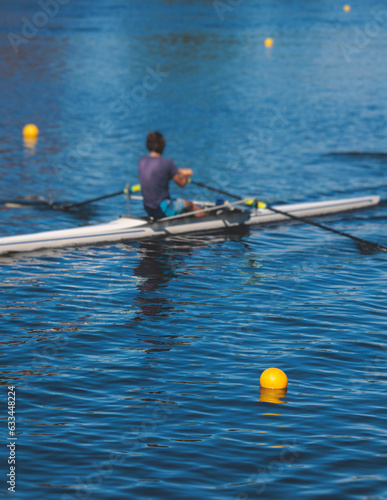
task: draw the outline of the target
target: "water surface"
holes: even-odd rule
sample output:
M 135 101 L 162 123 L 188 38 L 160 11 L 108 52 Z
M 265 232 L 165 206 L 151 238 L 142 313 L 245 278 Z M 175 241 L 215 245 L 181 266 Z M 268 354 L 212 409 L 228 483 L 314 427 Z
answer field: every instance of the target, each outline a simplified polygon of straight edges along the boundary
M 350 240 L 307 225 L 290 223 L 232 233 L 39 252 L 19 258 L 1 257 L 2 285 L 0 290 L 2 406 L 6 417 L 6 386 L 17 386 L 17 498 L 74 499 L 246 499 L 250 498 L 379 499 L 386 498 L 386 352 L 385 348 L 386 254 L 366 252 Z M 167 154 L 181 167 L 193 167 L 196 180 L 239 194 L 256 196 L 269 201 L 297 202 L 377 194 L 386 199 L 386 34 L 384 24 L 375 25 L 375 12 L 383 16 L 383 8 L 358 0 L 347 15 L 336 2 L 244 1 L 218 15 L 211 1 L 104 0 L 68 2 L 27 42 L 12 48 L 8 34 L 22 35 L 23 17 L 31 21 L 41 8 L 32 1 L 0 2 L 1 111 L 0 201 L 14 201 L 25 195 L 74 202 L 114 192 L 137 179 L 137 160 L 144 152 L 144 137 L 149 130 L 159 129 L 167 136 Z M 0 208 L 1 235 L 53 229 L 110 220 L 126 210 L 125 199 L 112 199 L 72 215 L 39 207 Z M 386 244 L 386 205 L 323 219 L 324 223 L 359 237 Z M 275 398 L 259 390 L 259 374 L 271 365 L 283 369 L 289 377 L 288 392 Z M 21 127 L 32 121 L 42 130 L 38 143 L 32 150 L 21 143 Z M 213 198 L 212 194 L 190 185 L 185 195 L 197 199 Z M 6 497 L 5 474 L 9 471 L 4 443 L 2 449 L 3 491 Z M 358 32 L 367 30 L 367 22 L 375 29 L 359 47 Z M 275 46 L 267 51 L 262 40 L 272 36 Z M 141 205 L 132 204 L 133 213 L 142 214 Z

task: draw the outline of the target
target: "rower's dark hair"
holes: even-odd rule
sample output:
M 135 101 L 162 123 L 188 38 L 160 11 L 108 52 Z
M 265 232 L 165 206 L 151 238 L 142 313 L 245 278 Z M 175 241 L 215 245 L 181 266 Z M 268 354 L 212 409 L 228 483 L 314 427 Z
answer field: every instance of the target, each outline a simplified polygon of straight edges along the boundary
M 157 153 L 162 154 L 166 144 L 165 140 L 163 136 L 160 132 L 155 131 L 153 132 L 148 133 L 147 138 L 146 146 L 149 151 L 151 152 L 153 151 Z

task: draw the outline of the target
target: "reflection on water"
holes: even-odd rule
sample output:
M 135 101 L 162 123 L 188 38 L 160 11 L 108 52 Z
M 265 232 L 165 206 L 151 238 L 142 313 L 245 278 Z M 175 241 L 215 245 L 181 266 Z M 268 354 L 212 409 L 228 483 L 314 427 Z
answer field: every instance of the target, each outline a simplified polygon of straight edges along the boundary
M 286 401 L 281 399 L 285 398 L 287 391 L 287 389 L 270 389 L 262 387 L 261 386 L 259 390 L 260 394 L 259 401 L 278 404 L 285 403 L 286 403 Z
M 25 149 L 26 156 L 31 156 L 35 154 L 38 141 L 37 137 L 36 139 L 32 139 L 26 140 L 23 141 Z
M 195 250 L 223 242 L 232 241 L 239 241 L 242 236 L 248 232 L 249 228 L 242 228 L 234 230 L 216 235 L 207 235 L 183 236 L 154 241 L 155 240 L 141 242 L 139 247 L 140 261 L 134 269 L 134 275 L 142 279 L 137 286 L 139 293 L 136 302 L 142 310 L 137 319 L 140 320 L 142 316 L 149 317 L 168 317 L 174 307 L 173 303 L 165 298 L 161 292 L 171 280 L 177 279 L 189 273 L 186 269 L 189 261 L 192 257 Z M 249 265 L 258 268 L 262 266 L 253 259 L 247 258 Z M 250 249 L 248 243 L 242 243 L 246 250 Z
M 141 243 L 139 252 L 141 257 L 138 265 L 134 270 L 134 275 L 142 279 L 137 286 L 139 294 L 135 301 L 140 307 L 142 313 L 138 315 L 137 320 L 141 320 L 143 316 L 146 317 L 167 317 L 173 309 L 174 305 L 159 292 L 170 280 L 178 278 L 183 272 L 185 259 L 189 257 L 190 252 L 185 245 L 182 248 L 175 244 L 172 249 L 168 243 L 161 241 L 147 241 Z
M 87 498 L 142 499 L 237 499 L 386 498 L 384 363 L 374 363 L 385 343 L 385 254 L 361 254 L 355 245 L 309 226 L 284 224 L 271 228 L 251 229 L 234 237 L 173 239 L 166 241 L 49 250 L 16 257 L 1 257 L 0 318 L 0 382 L 18 384 L 18 430 L 21 440 L 17 498 L 55 500 Z M 345 18 L 339 2 L 228 1 L 221 22 L 212 1 L 195 0 L 80 0 L 69 2 L 15 54 L 6 33 L 21 33 L 23 16 L 31 21 L 43 4 L 52 6 L 60 1 L 0 0 L 0 42 L 1 80 L 0 200 L 27 202 L 29 207 L 0 208 L 1 235 L 56 229 L 113 220 L 126 210 L 124 197 L 85 206 L 83 211 L 68 213 L 47 209 L 41 199 L 76 203 L 119 190 L 126 182 L 137 183 L 137 160 L 144 152 L 144 137 L 149 130 L 159 129 L 167 135 L 167 154 L 180 166 L 193 167 L 198 181 L 229 191 L 266 200 L 306 201 L 378 194 L 386 198 L 386 33 L 384 29 L 346 64 L 335 36 L 352 45 L 355 30 L 371 22 L 369 2 L 359 1 Z M 372 210 L 331 220 L 334 227 L 367 239 L 384 238 L 386 206 Z M 292 377 L 288 393 L 258 389 L 262 367 L 283 365 Z M 32 121 L 41 131 L 37 145 L 23 145 L 21 128 Z M 143 87 L 148 67 L 168 75 L 151 91 Z M 183 192 L 188 197 L 208 198 L 210 194 L 191 185 Z M 269 58 L 263 42 L 268 35 L 276 40 Z M 41 422 L 50 427 L 51 436 L 42 438 Z M 281 453 L 294 440 L 293 455 Z M 272 126 L 279 113 L 282 126 Z M 126 103 L 124 114 L 116 106 Z

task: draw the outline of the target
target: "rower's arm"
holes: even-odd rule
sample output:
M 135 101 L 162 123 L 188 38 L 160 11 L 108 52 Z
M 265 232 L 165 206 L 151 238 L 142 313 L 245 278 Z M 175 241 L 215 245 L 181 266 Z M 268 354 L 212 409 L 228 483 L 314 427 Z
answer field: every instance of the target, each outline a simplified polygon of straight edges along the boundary
M 177 173 L 173 178 L 177 185 L 183 188 L 184 188 L 187 183 L 189 178 L 193 175 L 193 173 L 192 169 L 180 168 L 179 168 Z

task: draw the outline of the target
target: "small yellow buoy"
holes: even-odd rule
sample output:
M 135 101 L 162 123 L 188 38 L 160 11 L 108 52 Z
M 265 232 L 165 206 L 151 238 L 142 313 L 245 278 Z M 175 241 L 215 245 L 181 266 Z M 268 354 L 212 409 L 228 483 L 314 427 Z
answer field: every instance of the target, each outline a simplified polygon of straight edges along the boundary
M 277 368 L 268 368 L 261 374 L 260 381 L 260 385 L 265 388 L 272 389 L 285 389 L 288 384 L 288 380 L 286 374 L 281 370 Z
M 343 10 L 346 12 L 350 12 L 351 8 L 350 5 L 346 4 L 348 5 L 344 5 Z
M 264 42 L 265 47 L 268 48 L 274 47 L 273 46 L 274 42 L 272 38 L 266 38 Z
M 28 140 L 32 140 L 37 138 L 39 134 L 39 130 L 37 126 L 33 124 L 28 124 L 24 126 L 23 131 L 23 137 Z

